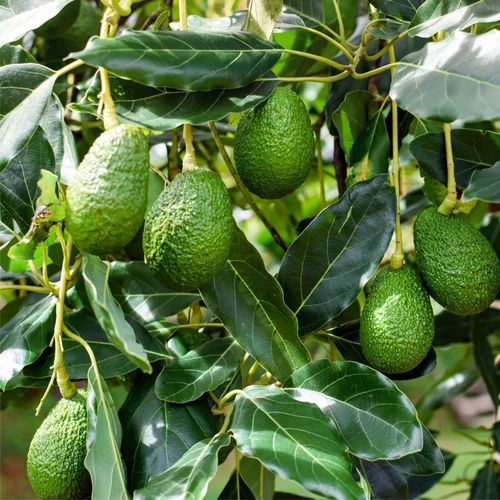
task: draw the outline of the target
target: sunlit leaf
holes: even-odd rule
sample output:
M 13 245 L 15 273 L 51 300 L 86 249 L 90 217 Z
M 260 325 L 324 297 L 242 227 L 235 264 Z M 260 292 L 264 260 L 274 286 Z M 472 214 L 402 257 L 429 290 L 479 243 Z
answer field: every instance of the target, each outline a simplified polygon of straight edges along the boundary
M 466 201 L 474 199 L 478 199 L 489 202 L 500 203 L 500 162 L 496 162 L 492 167 L 483 170 L 473 171 L 470 181 L 469 186 L 463 194 L 463 200 Z

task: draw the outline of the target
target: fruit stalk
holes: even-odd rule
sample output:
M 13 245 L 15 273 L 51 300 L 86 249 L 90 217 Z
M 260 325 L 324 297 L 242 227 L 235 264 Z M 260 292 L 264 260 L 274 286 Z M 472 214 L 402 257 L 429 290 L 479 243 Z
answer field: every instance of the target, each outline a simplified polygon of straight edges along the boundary
M 396 246 L 395 251 L 391 257 L 390 266 L 393 269 L 402 269 L 404 258 L 401 226 L 400 217 L 400 193 L 399 170 L 398 119 L 398 108 L 396 100 L 391 100 L 392 126 L 392 136 L 393 158 L 393 180 L 396 196 L 396 220 L 395 224 Z M 393 46 L 389 47 L 389 55 L 391 64 L 395 64 L 395 54 Z M 394 74 L 395 68 L 391 69 L 392 76 Z
M 447 167 L 447 195 L 439 207 L 438 212 L 444 215 L 449 215 L 454 208 L 457 202 L 457 196 L 455 176 L 454 167 L 454 163 L 452 146 L 451 127 L 451 123 L 443 123 L 443 129 L 445 140 Z

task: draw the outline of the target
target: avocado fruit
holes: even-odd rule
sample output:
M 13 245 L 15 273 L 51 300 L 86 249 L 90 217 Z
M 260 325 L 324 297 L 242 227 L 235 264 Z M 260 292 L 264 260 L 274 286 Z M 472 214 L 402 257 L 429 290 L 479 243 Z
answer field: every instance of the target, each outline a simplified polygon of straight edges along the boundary
M 386 374 L 405 373 L 413 369 L 421 363 L 426 356 L 431 346 L 434 335 L 434 317 L 429 297 L 415 269 L 406 263 L 401 269 L 384 268 L 376 277 L 371 286 L 361 315 L 360 326 L 360 341 L 363 354 L 372 367 Z
M 85 156 L 66 191 L 66 228 L 80 250 L 97 255 L 104 255 L 117 251 L 129 243 L 140 228 L 144 219 L 147 201 L 149 158 L 148 138 L 138 127 L 127 125 L 120 125 L 102 133 L 95 141 Z
M 448 311 L 462 315 L 473 315 L 482 312 L 493 302 L 500 289 L 500 264 L 497 256 L 487 239 L 460 215 L 444 215 L 438 212 L 436 208 L 430 207 L 419 214 L 414 225 L 414 239 L 417 265 L 431 296 Z
M 264 199 L 276 199 L 292 193 L 305 181 L 314 163 L 315 151 L 314 135 L 307 108 L 299 96 L 289 88 L 278 87 L 269 99 L 254 108 L 243 113 L 237 127 L 234 144 L 234 156 L 236 170 L 242 181 L 251 192 Z
M 219 175 L 207 169 L 197 168 L 180 173 L 162 192 L 148 211 L 145 222 L 143 240 L 143 245 L 146 262 L 152 271 L 171 288 L 184 291 L 192 291 L 211 279 L 224 265 L 228 257 L 234 228 L 234 223 L 229 195 Z
M 29 480 L 35 494 L 42 499 L 78 499 L 88 497 L 91 491 L 91 483 L 90 476 L 84 465 L 86 453 L 87 420 L 86 397 L 86 389 L 81 389 L 70 399 L 61 399 L 49 413 L 34 435 L 29 448 L 27 460 L 27 471 Z

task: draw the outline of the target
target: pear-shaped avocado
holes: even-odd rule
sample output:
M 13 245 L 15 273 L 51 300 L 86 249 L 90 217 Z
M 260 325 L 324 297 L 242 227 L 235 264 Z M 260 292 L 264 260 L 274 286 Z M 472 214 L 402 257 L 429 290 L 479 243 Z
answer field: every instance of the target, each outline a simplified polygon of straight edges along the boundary
M 314 135 L 307 109 L 298 95 L 290 89 L 281 87 L 276 89 L 268 100 L 243 113 L 237 128 L 234 146 L 235 165 L 240 178 L 248 189 L 262 198 L 271 199 L 281 198 L 297 189 L 306 179 L 314 162 L 315 148 Z
M 27 461 L 27 469 L 28 477 L 34 492 L 40 499 L 75 499 L 86 498 L 90 494 L 91 488 L 90 476 L 84 465 L 86 450 L 87 415 L 86 404 L 86 390 L 80 389 L 72 399 L 61 399 L 51 411 L 36 432 L 30 444 Z
M 434 319 L 430 300 L 416 271 L 410 265 L 405 265 L 402 269 L 397 270 L 389 268 L 383 269 L 374 280 L 362 311 L 360 323 L 360 340 L 363 353 L 370 364 L 379 371 L 391 374 L 408 372 L 417 366 L 426 356 L 431 346 L 434 334 Z
M 432 297 L 447 310 L 456 314 L 469 315 L 476 314 L 486 309 L 495 298 L 500 289 L 500 263 L 493 249 L 486 238 L 461 216 L 452 214 L 447 216 L 437 212 L 436 208 L 432 207 L 420 213 L 414 224 L 414 239 L 417 263 L 426 285 Z
M 220 177 L 212 171 L 200 168 L 181 173 L 161 193 L 147 214 L 144 228 L 143 245 L 147 265 L 170 287 L 179 290 L 192 291 L 211 279 L 224 265 L 228 257 L 234 226 L 230 199 L 227 191 Z
M 67 189 L 66 227 L 80 250 L 99 255 L 103 255 L 120 249 L 131 241 L 141 226 L 144 219 L 147 200 L 149 158 L 148 139 L 139 128 L 128 125 L 120 125 L 102 133 L 91 147 L 78 168 L 72 181 Z

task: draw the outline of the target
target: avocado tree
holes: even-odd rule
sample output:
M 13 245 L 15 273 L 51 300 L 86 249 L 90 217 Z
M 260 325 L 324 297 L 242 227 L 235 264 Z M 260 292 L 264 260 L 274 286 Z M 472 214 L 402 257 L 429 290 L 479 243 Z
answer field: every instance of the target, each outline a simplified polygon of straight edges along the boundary
M 28 456 L 27 476 L 39 498 L 146 499 L 397 498 L 499 498 L 499 417 L 500 249 L 500 63 L 500 6 L 497 0 L 248 0 L 45 0 L 14 2 L 0 0 L 0 248 L 1 286 L 0 381 L 2 408 L 14 408 L 21 399 L 42 416 L 51 408 L 47 398 L 56 391 L 59 401 L 34 436 Z M 474 384 L 488 398 L 484 421 L 442 417 L 442 410 Z M 454 449 L 454 438 L 465 440 L 469 448 Z

